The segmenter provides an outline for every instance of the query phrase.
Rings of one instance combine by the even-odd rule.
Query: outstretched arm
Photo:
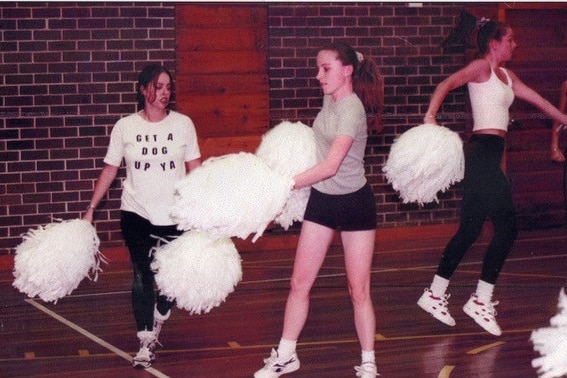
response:
[[[509,71],[509,72],[513,79],[513,88],[516,96],[530,103],[535,106],[552,119],[559,125],[563,124],[567,125],[567,115],[551,104],[551,103],[521,81],[516,75]],[[552,130],[552,149],[556,147],[558,148],[558,134],[554,135]],[[555,156],[556,161],[563,161],[566,159],[561,156]],[[553,130],[557,129],[558,133],[561,128],[554,126]],[[553,151],[552,152],[552,159],[554,158]]]
[[[551,153],[551,160],[561,163],[566,161],[565,157],[559,146],[559,139],[561,131],[567,127],[567,125],[563,124],[559,122],[555,121],[552,127]],[[562,83],[561,90],[560,101],[558,109],[564,114],[567,106],[567,80]]]

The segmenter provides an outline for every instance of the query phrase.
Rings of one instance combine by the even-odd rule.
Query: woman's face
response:
[[[514,38],[514,34],[511,28],[508,28],[506,33],[500,41],[494,41],[493,48],[493,52],[498,56],[501,61],[507,61],[511,60],[514,51],[517,46]]]
[[[321,50],[317,56],[317,62],[318,72],[316,78],[319,82],[322,90],[324,94],[332,96],[334,100],[340,99],[352,92],[352,74],[353,68],[351,65],[345,66],[337,57],[337,52],[329,50]]]
[[[141,91],[145,99],[145,106],[148,107],[148,106],[156,108],[165,110],[169,104],[171,93],[171,81],[169,75],[164,72],[160,74],[155,82],[155,86],[153,81],[150,82],[147,87],[142,87]]]

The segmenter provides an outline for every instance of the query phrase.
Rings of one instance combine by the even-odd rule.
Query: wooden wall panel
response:
[[[196,126],[204,158],[228,153],[245,151],[253,152],[259,143],[262,134],[269,130],[269,84],[267,72],[267,9],[265,5],[234,5],[225,3],[208,5],[200,4],[177,4],[176,10],[176,104],[178,109],[192,118]]]
[[[558,104],[559,96],[559,88],[563,80],[567,80],[567,69],[565,65],[567,58],[567,30],[564,26],[567,18],[567,4],[559,4],[550,9],[548,4],[524,4],[524,6],[508,8],[504,7],[502,13],[506,22],[513,27],[518,46],[511,61],[506,65],[511,69],[528,85],[554,104]],[[516,101],[511,109],[512,114],[516,114],[523,127],[544,127],[549,126],[549,122],[543,117],[534,116],[538,111],[531,106],[522,101]]]
[[[512,126],[508,135],[508,174],[519,215],[519,222],[521,228],[547,227],[563,224],[565,220],[565,196],[562,166],[549,160],[549,152],[551,129],[551,121],[534,106],[516,98],[510,110],[513,118],[517,121]],[[567,3],[514,3],[514,6],[499,5],[499,18],[512,26],[518,46],[511,61],[506,64],[522,81],[556,106],[559,101],[559,91],[561,83],[567,79],[567,30],[564,23],[567,18]]]

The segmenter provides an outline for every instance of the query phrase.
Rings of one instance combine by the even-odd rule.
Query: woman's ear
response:
[[[345,76],[352,76],[354,71],[354,69],[353,65],[347,65],[343,67]]]
[[[500,41],[498,41],[494,39],[493,39],[489,41],[489,47],[490,51],[494,50],[497,46],[499,42]]]

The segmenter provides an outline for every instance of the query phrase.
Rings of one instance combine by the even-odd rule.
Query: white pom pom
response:
[[[220,238],[214,239],[204,232],[196,231],[188,231],[172,241],[157,247],[154,251],[154,260],[151,266],[156,273],[155,280],[161,294],[167,296],[169,300],[175,300],[178,308],[187,310],[192,314],[208,313],[212,308],[219,306],[233,290],[242,278],[241,259],[231,239],[227,238]]]
[[[295,123],[284,121],[274,127],[262,136],[262,140],[256,151],[256,155],[265,162],[268,166],[284,176],[292,177],[306,170],[316,164],[315,145],[315,138],[312,128],[300,122]]]
[[[530,338],[534,346],[534,350],[540,353],[541,357],[536,358],[532,360],[532,367],[536,369],[540,378],[552,378],[561,377],[567,374],[567,296],[563,288],[561,289],[558,304],[559,312],[554,316],[550,320],[551,327],[541,328],[533,331]]]
[[[104,261],[99,251],[100,242],[95,230],[91,223],[84,220],[77,219],[53,223],[30,230],[23,236],[24,241],[17,247],[15,253],[13,274],[15,278],[13,286],[32,298],[37,296],[46,302],[55,301],[73,292],[84,278],[94,273],[96,281],[100,266],[100,260]]]
[[[415,202],[421,205],[433,201],[438,202],[437,193],[446,190],[453,184],[462,180],[464,176],[464,157],[462,140],[457,133],[445,127],[432,124],[423,124],[410,129],[397,138],[392,145],[387,161],[383,168],[387,179],[394,189],[398,191],[404,203]]]
[[[268,166],[286,177],[292,177],[310,168],[316,164],[315,137],[312,128],[300,122],[295,123],[284,121],[279,124],[263,135],[262,140],[255,154],[265,162]],[[305,210],[310,193],[310,187],[303,187],[298,189],[293,190],[282,211],[274,220],[279,224],[286,229],[295,221],[302,221]]]
[[[236,154],[230,154],[206,160],[201,167],[193,171],[180,181],[176,187],[176,199],[170,215],[177,221],[179,230],[190,230],[194,229],[208,232],[212,237],[237,237],[245,239],[252,233],[257,233],[251,242],[255,242],[262,234],[267,226],[279,214],[290,195],[293,183],[291,179],[283,176],[271,169],[259,158],[253,154],[243,152]]]

